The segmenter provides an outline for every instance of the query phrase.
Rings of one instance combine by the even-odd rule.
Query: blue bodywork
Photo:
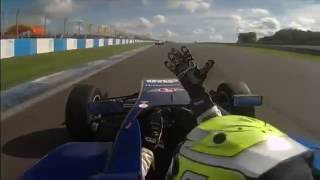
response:
[[[138,116],[141,111],[149,109],[156,106],[187,105],[190,101],[188,95],[178,81],[174,79],[166,79],[164,80],[143,80],[139,96],[134,106],[128,114],[121,126],[114,142],[74,142],[68,143],[57,148],[42,159],[30,169],[22,175],[22,179],[27,180],[43,179],[50,180],[76,179],[78,180],[91,178],[96,179],[120,180],[124,179],[129,180],[136,180],[141,178],[141,134],[139,124]],[[105,109],[106,113],[122,111],[120,105],[115,102],[109,102],[104,104],[98,105],[91,110],[101,111],[99,108]]]
[[[313,166],[314,172],[318,177],[320,180],[320,144],[315,142],[311,140],[306,139],[302,137],[295,136],[291,136],[291,138],[292,138],[303,145],[313,150],[314,154]]]

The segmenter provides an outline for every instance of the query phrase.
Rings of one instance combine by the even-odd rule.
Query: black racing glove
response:
[[[189,50],[184,46],[182,46],[181,51],[175,50],[177,49],[172,48],[171,52],[168,53],[168,59],[171,61],[165,61],[165,65],[169,70],[175,74],[180,81],[182,85],[189,94],[190,98],[193,99],[197,98],[202,95],[205,91],[203,87],[203,83],[205,80],[207,76],[208,71],[212,68],[215,62],[212,60],[208,60],[208,61],[203,68],[199,69],[198,69],[197,65],[193,62],[194,59],[191,54]]]
[[[149,115],[147,117],[145,120],[144,125],[144,129],[143,127],[144,132],[143,147],[148,148],[146,149],[152,150],[156,149],[161,140],[163,129],[163,117],[161,111],[162,110],[157,109]]]

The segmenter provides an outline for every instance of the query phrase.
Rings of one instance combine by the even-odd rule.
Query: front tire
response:
[[[66,105],[65,116],[66,127],[69,134],[74,140],[81,141],[91,141],[95,140],[96,130],[97,132],[98,127],[94,128],[97,124],[93,124],[92,120],[94,116],[90,114],[88,110],[88,103],[98,101],[100,101],[102,97],[101,91],[93,86],[89,85],[76,85],[72,90],[70,94]]]
[[[255,108],[253,107],[237,107],[233,106],[233,96],[237,94],[239,94],[250,95],[251,93],[250,89],[248,87],[244,82],[238,81],[239,82],[223,83],[218,86],[217,93],[215,98],[217,102],[221,107],[227,111],[232,114],[239,115],[247,116],[251,117],[255,117]]]

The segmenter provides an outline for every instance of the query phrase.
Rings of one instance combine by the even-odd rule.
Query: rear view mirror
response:
[[[233,98],[233,106],[238,107],[247,107],[260,106],[262,105],[263,97],[258,95],[244,95],[238,94],[240,95],[234,95]]]

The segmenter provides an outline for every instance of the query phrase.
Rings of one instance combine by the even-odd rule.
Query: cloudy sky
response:
[[[62,32],[63,22],[64,17],[68,17],[68,32],[76,32],[76,22],[80,20],[84,24],[103,25],[111,25],[125,31],[140,34],[146,34],[158,39],[162,39],[180,41],[203,41],[232,42],[236,41],[237,33],[242,32],[254,31],[261,37],[271,35],[276,31],[283,28],[295,28],[306,30],[320,31],[320,0],[1,0],[4,23],[2,26],[8,26],[14,24],[14,15],[17,8],[20,8],[20,21],[24,23],[33,24],[43,24],[45,14],[48,18],[48,29],[53,33]],[[87,26],[83,25],[83,31],[86,31]]]

